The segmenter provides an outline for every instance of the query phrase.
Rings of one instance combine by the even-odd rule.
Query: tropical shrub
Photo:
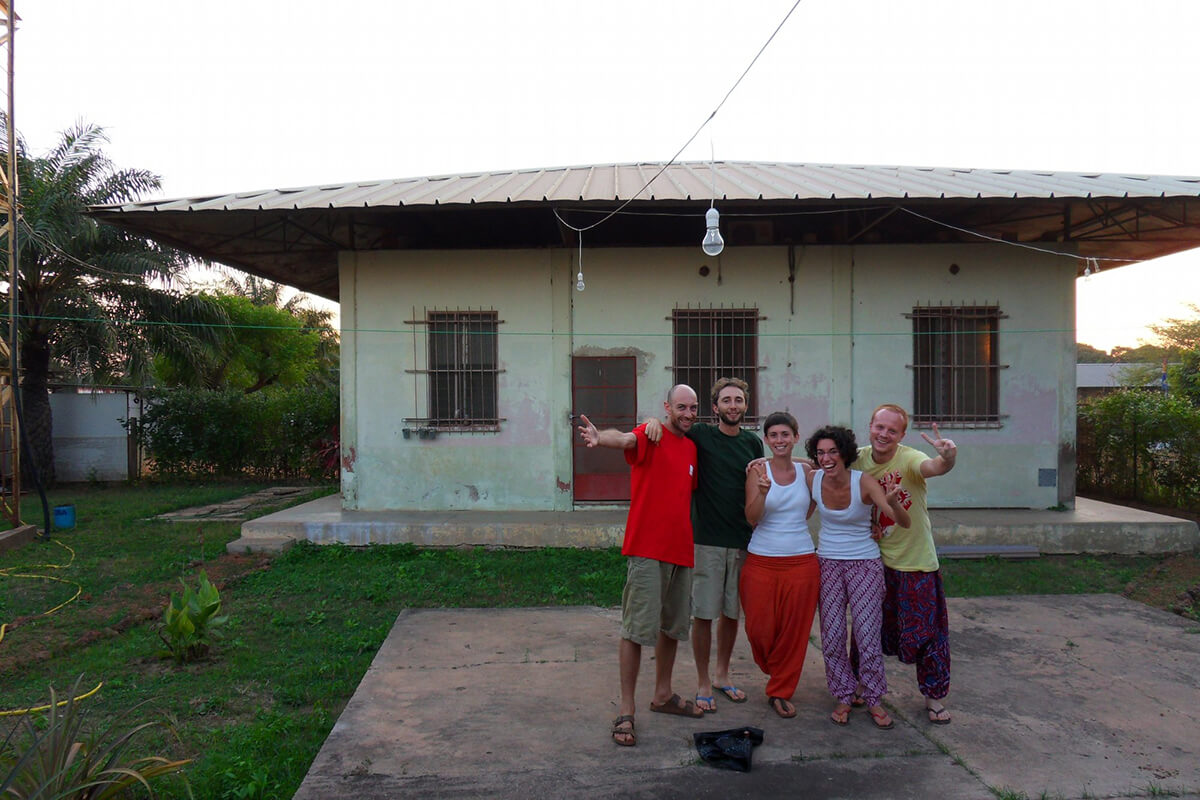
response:
[[[221,633],[217,629],[227,621],[227,616],[217,616],[221,603],[218,590],[209,581],[202,570],[199,575],[198,589],[194,590],[181,580],[183,591],[181,596],[172,594],[166,608],[160,636],[166,647],[159,655],[172,658],[179,664],[204,658],[209,648],[209,639],[219,637]]]
[[[1078,417],[1078,489],[1125,499],[1133,499],[1185,508],[1200,507],[1200,410],[1181,398],[1142,390],[1130,389],[1113,393],[1080,406]]]
[[[336,476],[337,461],[328,457],[330,435],[339,420],[339,401],[336,387],[304,387],[288,389],[275,388],[249,394],[234,390],[160,389],[146,394],[143,413],[137,425],[138,434],[155,472],[167,476],[243,476],[267,479],[328,479]]]

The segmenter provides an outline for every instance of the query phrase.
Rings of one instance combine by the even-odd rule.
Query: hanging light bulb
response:
[[[706,213],[706,232],[702,244],[702,249],[705,254],[713,257],[717,256],[723,251],[724,241],[719,230],[719,212],[715,207],[711,207]]]
[[[578,243],[579,251],[577,265],[578,263],[578,272],[577,276],[576,289],[579,293],[585,291],[585,284],[582,269],[582,231],[578,231]]]

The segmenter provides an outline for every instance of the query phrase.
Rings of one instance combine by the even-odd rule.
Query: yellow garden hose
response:
[[[74,581],[50,575],[32,573],[27,570],[67,569],[74,562],[75,552],[67,545],[56,539],[50,539],[53,543],[65,549],[70,554],[70,558],[66,564],[38,564],[19,567],[0,568],[0,577],[52,581],[68,584],[76,587],[75,593],[67,600],[35,616],[50,616],[75,600],[82,594],[82,586]],[[51,709],[51,704],[10,710],[0,710],[0,717],[22,715]],[[93,695],[103,686],[103,681],[88,692],[73,699],[77,700],[85,699]],[[2,643],[8,626],[8,623],[0,623],[0,643]],[[68,699],[56,704],[60,707],[72,701]]]

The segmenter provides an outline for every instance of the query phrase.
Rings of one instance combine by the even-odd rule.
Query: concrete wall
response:
[[[343,497],[346,508],[569,510],[572,506],[570,398],[571,355],[635,355],[638,366],[639,415],[661,414],[663,394],[671,381],[671,310],[678,305],[759,308],[759,411],[791,410],[806,431],[830,421],[851,425],[864,440],[869,413],[880,402],[912,403],[912,322],[904,315],[919,303],[994,303],[1007,317],[999,322],[1001,427],[989,430],[942,429],[960,445],[959,467],[938,481],[931,501],[937,506],[1043,508],[1074,499],[1074,285],[1072,260],[998,245],[796,247],[794,282],[790,281],[787,247],[731,247],[717,260],[689,248],[583,251],[586,291],[575,292],[576,252],[570,250],[346,253],[341,259]],[[482,308],[497,309],[500,324],[500,433],[443,433],[432,439],[403,438],[404,417],[424,416],[423,381],[409,371],[424,361],[422,331],[407,321],[424,318],[425,308]],[[1058,470],[1055,485],[1039,486],[1039,470]],[[906,442],[932,452],[914,429]]]
[[[103,481],[122,481],[128,479],[128,436],[120,420],[139,415],[139,411],[127,393],[92,393],[56,392],[50,395],[53,426],[53,441],[57,479],[62,482]]]

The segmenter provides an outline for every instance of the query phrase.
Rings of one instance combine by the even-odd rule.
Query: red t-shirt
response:
[[[664,427],[661,441],[654,445],[645,436],[644,426],[639,426],[633,432],[637,438],[636,448],[624,450],[626,460],[631,466],[631,501],[624,538],[623,555],[643,557],[687,567],[694,567],[693,537],[690,514],[691,495],[697,484],[697,452],[695,444],[687,437],[672,433]]]

